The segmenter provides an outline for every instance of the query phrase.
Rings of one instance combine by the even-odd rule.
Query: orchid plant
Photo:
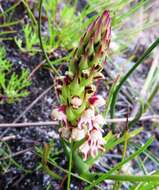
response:
[[[69,66],[68,72],[67,70],[64,76],[57,76],[55,83],[55,88],[60,101],[61,105],[56,108],[52,111],[52,120],[58,120],[61,122],[61,126],[59,130],[66,154],[69,155],[71,143],[79,145],[74,149],[73,156],[74,152],[78,158],[81,158],[81,163],[85,161],[90,157],[95,158],[99,152],[103,152],[105,150],[104,147],[105,142],[102,136],[104,120],[103,116],[99,112],[99,108],[105,105],[105,99],[101,96],[97,94],[97,90],[96,83],[100,80],[104,79],[104,75],[102,73],[103,65],[106,61],[106,57],[110,42],[111,31],[110,18],[109,12],[105,10],[102,15],[97,17],[92,24],[89,25],[86,31],[80,40],[79,47],[75,50],[73,58]]]

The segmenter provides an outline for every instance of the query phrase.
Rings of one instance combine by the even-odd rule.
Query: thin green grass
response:
[[[95,185],[97,185],[103,181],[107,179],[108,179],[109,176],[119,169],[125,164],[133,159],[137,156],[141,154],[143,152],[152,144],[153,140],[153,138],[150,138],[141,148],[136,151],[131,155],[127,158],[119,163],[114,167],[111,169],[105,174],[104,174],[97,179],[98,180],[93,181],[91,185],[87,186],[84,190],[88,190],[92,189]],[[159,181],[159,176],[158,179]]]

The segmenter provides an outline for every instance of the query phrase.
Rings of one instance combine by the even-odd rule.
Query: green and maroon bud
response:
[[[73,80],[74,78],[74,74],[72,72],[68,71],[66,71],[65,74],[65,79],[64,80],[66,85],[70,84]]]
[[[100,72],[98,73],[96,73],[93,77],[94,80],[100,80],[105,79],[105,76]]]
[[[58,86],[55,86],[56,91],[58,95],[61,95],[62,93],[62,86],[60,85],[56,85]]]
[[[87,54],[83,54],[85,55],[81,55],[81,59],[79,65],[80,71],[87,69],[88,69],[89,65],[88,67],[88,59]]]
[[[55,85],[62,85],[66,82],[64,82],[65,80],[65,76],[60,76],[58,77],[57,77],[55,81]]]
[[[81,77],[85,79],[88,79],[90,75],[90,71],[87,69],[88,70],[83,70],[81,73]]]
[[[86,94],[90,95],[94,93],[95,93],[96,89],[96,86],[92,84],[90,85],[85,87],[85,90]]]
[[[102,65],[98,64],[93,67],[93,72],[101,72],[103,69]]]
[[[110,20],[109,12],[108,11],[104,11],[102,15],[98,17],[97,18],[87,29],[85,33],[81,39],[80,42],[78,49],[75,52],[74,57],[71,64],[70,65],[74,64],[74,66],[73,67],[71,66],[73,68],[79,69],[81,71],[89,67],[91,67],[95,64],[97,65],[99,61],[104,55],[104,54],[107,50],[109,46],[110,40],[111,31]]]

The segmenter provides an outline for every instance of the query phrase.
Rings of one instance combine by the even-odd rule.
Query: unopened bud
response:
[[[85,89],[86,93],[91,94],[95,92],[96,90],[96,89],[95,85],[88,85],[90,86],[86,86]]]
[[[87,79],[89,78],[90,72],[88,69],[87,70],[83,70],[81,73],[81,77]]]
[[[70,81],[72,81],[74,77],[74,76],[73,72],[69,71],[66,71],[65,74],[66,77],[69,78]]]
[[[56,87],[55,85],[55,88],[57,92],[58,95],[62,93],[62,86],[61,85],[57,85]]]
[[[93,69],[95,73],[96,72],[101,72],[103,69],[102,65],[98,64],[96,65],[95,65]]]
[[[94,80],[98,80],[105,79],[105,76],[101,73],[97,73],[93,78]]]
[[[82,54],[79,66],[80,70],[81,71],[87,69],[88,69],[88,61],[87,54],[83,55]]]
[[[64,84],[65,76],[60,76],[56,78],[56,85],[63,85]]]

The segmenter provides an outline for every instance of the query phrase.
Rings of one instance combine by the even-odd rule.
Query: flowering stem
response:
[[[70,186],[71,176],[72,162],[72,155],[73,147],[73,143],[72,141],[70,147],[70,151],[69,164],[69,170],[67,184],[67,190],[70,190]]]
[[[85,163],[82,159],[78,154],[77,152],[73,150],[73,145],[72,148],[72,152],[71,149],[65,142],[64,139],[61,139],[61,143],[63,147],[65,154],[67,158],[67,160],[68,158],[70,163],[71,161],[72,165],[71,163],[71,166],[74,165],[74,170],[77,171],[80,176],[88,180],[92,180],[95,179],[96,175],[97,176],[96,174],[94,175],[89,172],[89,165]],[[72,172],[69,170],[68,176],[69,178],[69,174]],[[70,155],[72,157],[70,160]],[[69,169],[72,169],[70,167],[69,167]],[[72,163],[72,161],[73,159],[73,163]],[[70,166],[70,164],[69,162],[69,166]],[[69,184],[68,182],[67,186]]]
[[[54,74],[59,75],[58,71],[56,69],[51,63],[48,56],[47,57],[47,53],[45,51],[42,40],[41,29],[41,18],[42,6],[43,0],[40,0],[39,5],[39,10],[38,25],[38,34],[40,43],[41,49],[44,55],[46,60],[52,69],[54,73]]]
[[[120,81],[116,88],[116,90],[114,92],[110,108],[110,114],[111,118],[114,118],[115,110],[115,105],[117,100],[118,94],[121,88],[124,83],[135,70],[148,56],[152,51],[152,50],[158,46],[159,42],[159,38],[157,38],[153,44],[147,49],[136,63],[125,75]],[[112,130],[116,129],[115,128],[115,126],[113,123],[112,125]]]

